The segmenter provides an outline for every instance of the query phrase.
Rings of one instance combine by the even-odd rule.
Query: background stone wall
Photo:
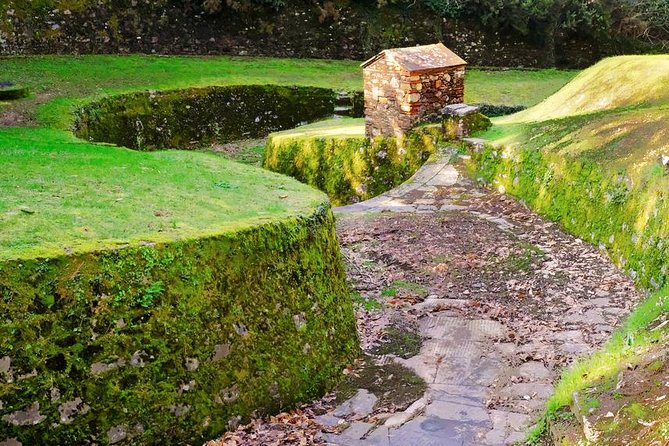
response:
[[[10,0],[0,5],[0,55],[52,53],[122,53],[135,52],[165,54],[217,54],[349,59],[363,60],[385,48],[427,44],[442,41],[471,64],[480,66],[575,67],[587,66],[604,56],[638,50],[623,42],[613,41],[576,40],[562,33],[552,43],[537,42],[512,30],[501,32],[486,28],[481,21],[445,19],[417,3],[410,7],[390,4],[380,8],[367,2],[353,2],[329,9],[317,2],[291,1],[275,10],[271,5],[236,10],[224,4],[222,11],[216,14],[206,14],[200,1],[109,0],[68,2],[69,8],[44,8],[27,13],[19,7],[26,0]]]

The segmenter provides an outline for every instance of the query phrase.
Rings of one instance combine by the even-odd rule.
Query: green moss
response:
[[[389,190],[410,178],[420,166],[439,150],[444,140],[440,127],[433,125],[418,127],[401,140],[381,137],[371,140],[365,138],[361,120],[344,119],[320,123],[270,135],[264,155],[263,167],[290,176],[319,189],[327,194],[335,206],[368,199]]]
[[[376,407],[391,407],[402,410],[423,396],[427,387],[425,381],[408,368],[392,360],[382,365],[378,365],[373,357],[363,357],[364,362],[362,367],[351,374],[337,387],[336,402],[340,403],[355,395],[359,388],[366,389],[378,397]]]
[[[442,121],[442,125],[445,139],[456,140],[463,136],[467,136],[473,133],[488,130],[492,125],[490,119],[481,113],[474,113],[461,117],[448,117]]]
[[[382,309],[383,305],[377,300],[372,297],[364,297],[357,291],[352,293],[351,298],[355,306],[357,306],[367,311],[372,311]]]
[[[649,409],[640,403],[632,403],[622,409],[626,414],[637,419],[643,419],[647,418],[648,413],[647,410]]]
[[[0,378],[0,398],[5,416],[39,403],[39,414],[46,418],[29,427],[0,422],[0,438],[16,438],[24,444],[83,444],[93,436],[106,445],[111,428],[122,426],[131,438],[127,444],[165,444],[198,443],[221,432],[234,417],[275,412],[323,394],[342,377],[341,371],[357,354],[357,339],[349,294],[335,236],[333,216],[324,205],[308,217],[287,219],[283,222],[256,226],[230,235],[46,259],[7,261],[0,264],[0,306],[2,314],[0,356],[11,358],[11,369]],[[79,397],[88,408],[63,421],[58,407]]]
[[[381,295],[387,297],[393,297],[397,295],[399,290],[411,293],[423,298],[427,296],[428,293],[426,288],[424,286],[414,283],[402,280],[397,280],[392,282],[389,286],[382,291]]]
[[[395,326],[391,326],[384,330],[383,340],[381,344],[373,349],[372,353],[376,355],[385,355],[392,354],[407,359],[415,356],[419,354],[422,343],[422,339],[419,334],[412,330]]]
[[[527,272],[537,259],[542,259],[546,253],[536,246],[524,242],[520,242],[519,246],[522,252],[513,254],[504,259],[503,266],[506,270],[514,272],[523,271]]]

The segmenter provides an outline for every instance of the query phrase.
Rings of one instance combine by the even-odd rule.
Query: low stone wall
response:
[[[381,137],[370,139],[363,137],[291,137],[270,135],[264,154],[263,167],[293,177],[298,180],[313,186],[326,193],[334,205],[351,204],[377,196],[399,185],[408,179],[438,150],[447,146],[449,138],[444,132],[441,124],[416,127],[403,138]]]
[[[667,262],[669,255],[669,231],[666,222],[669,217],[669,202],[664,197],[669,181],[665,168],[658,162],[654,165],[631,150],[606,156],[606,162],[596,158],[606,151],[603,147],[591,147],[592,152],[576,157],[556,151],[519,147],[494,147],[487,145],[481,150],[472,152],[470,171],[473,177],[522,200],[532,209],[561,224],[566,230],[607,251],[613,261],[628,272],[640,286],[654,290],[666,285],[668,277]],[[638,163],[628,171],[621,168],[615,173],[605,168],[613,163],[636,158]],[[634,139],[634,146],[637,152],[650,150],[637,141],[649,137],[645,134]],[[562,136],[568,145],[571,135],[564,131],[554,133]],[[644,116],[649,127],[653,127],[655,117]],[[604,114],[600,128],[610,125]],[[561,120],[559,124],[568,128],[571,120]],[[637,176],[633,182],[629,175]],[[639,180],[640,171],[645,175]],[[578,118],[572,118],[578,124]]]
[[[211,87],[152,93],[146,92],[109,97],[83,107],[77,114],[75,125],[75,133],[78,137],[92,141],[107,142],[139,150],[152,150],[162,148],[185,148],[201,146],[214,141],[220,142],[264,136],[273,131],[295,127],[299,124],[332,116],[335,109],[336,93],[329,89],[309,87],[288,87],[268,85],[249,85],[245,86]]]
[[[19,259],[0,263],[0,414],[0,445],[145,444],[200,444],[250,416],[273,413],[319,396],[331,388],[358,353],[356,327],[334,227],[334,219],[325,202],[310,213],[273,224],[258,225],[206,238],[43,259]]]
[[[439,151],[453,145],[462,135],[457,132],[459,127],[465,128],[469,133],[487,129],[491,124],[489,119],[480,113],[471,113],[466,116],[454,118],[446,117],[437,123],[425,124],[413,128],[403,137],[379,137],[370,139],[363,136],[355,137],[334,136],[328,137],[296,135],[287,132],[270,135],[265,150],[263,164],[264,168],[290,176],[304,183],[311,185],[327,194],[335,206],[355,203],[372,198],[394,188],[410,178],[428,159]]]
[[[158,54],[220,54],[283,57],[299,57],[364,60],[384,49],[434,43],[441,40],[473,66],[586,67],[607,55],[643,52],[642,44],[602,35],[592,38],[574,39],[568,32],[560,31],[548,42],[528,36],[521,31],[489,29],[482,21],[443,18],[420,3],[390,3],[382,8],[367,2],[307,2],[300,0],[280,2],[267,2],[265,7],[244,5],[244,1],[222,2],[222,11],[213,15],[206,13],[202,1],[98,0],[35,2],[31,0],[13,0],[0,5],[0,55],[23,54],[153,53]]]

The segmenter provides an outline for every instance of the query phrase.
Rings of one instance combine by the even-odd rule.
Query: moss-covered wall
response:
[[[293,177],[326,193],[334,205],[348,204],[366,200],[379,195],[399,185],[410,178],[428,159],[439,151],[453,145],[453,141],[459,139],[463,130],[468,133],[488,129],[491,124],[489,119],[481,113],[473,113],[461,118],[446,117],[437,123],[422,124],[413,128],[403,137],[377,137],[371,140],[365,137],[329,136],[303,136],[299,130],[270,135],[264,152],[263,167]],[[329,131],[337,131],[335,126]]]
[[[161,148],[186,148],[214,141],[224,142],[231,140],[264,136],[272,131],[294,127],[299,124],[331,116],[334,112],[336,93],[329,89],[309,87],[295,87],[250,85],[246,86],[212,87],[161,92],[147,92],[110,97],[90,104],[79,110],[75,124],[75,132],[79,137],[93,141],[108,142],[135,149],[150,150]]]
[[[562,151],[539,150],[533,147],[497,147],[487,146],[480,152],[472,153],[470,169],[472,175],[498,189],[521,199],[531,208],[559,223],[568,231],[608,251],[612,259],[627,270],[640,286],[658,289],[667,283],[667,260],[669,256],[669,196],[669,176],[659,161],[641,162],[632,150],[620,151],[621,139],[614,139],[609,149],[594,147],[592,155],[569,155],[569,150],[576,150],[570,143],[569,130],[553,133]],[[634,140],[636,151],[653,155],[646,140]],[[551,136],[541,139],[548,147]],[[619,168],[610,169],[611,164],[620,164]],[[569,121],[558,121],[568,128]],[[628,164],[629,168],[622,167],[621,160]]]
[[[263,1],[227,0],[3,0],[0,5],[0,54],[84,54],[95,53],[222,54],[281,57],[297,57],[364,60],[386,48],[443,42],[472,65],[485,66],[587,66],[609,54],[638,53],[653,47],[613,32],[590,35],[586,32],[580,38],[563,28],[556,33],[545,34],[546,28],[537,23],[529,28],[509,26],[501,28],[493,26],[496,14],[511,14],[513,10],[502,7],[512,2],[497,2],[501,9],[484,16],[470,18],[442,16],[426,5],[441,5],[453,8],[464,2],[352,1],[267,0]],[[211,5],[220,5],[219,12],[210,15]],[[657,51],[662,49],[659,42],[655,47]],[[573,30],[586,31],[578,26]]]
[[[56,258],[8,261],[0,264],[0,440],[15,439],[22,445],[120,444],[199,444],[249,415],[273,412],[323,394],[342,376],[342,368],[357,355],[357,335],[331,212],[326,203],[306,216],[203,239],[124,248]]]
[[[366,200],[389,190],[411,177],[440,146],[444,140],[440,125],[430,125],[415,128],[402,139],[391,137],[379,137],[372,140],[362,137],[292,137],[270,135],[264,154],[263,167],[295,178],[319,189],[327,194],[334,205],[339,205]]]

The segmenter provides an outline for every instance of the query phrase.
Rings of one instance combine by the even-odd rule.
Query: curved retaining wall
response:
[[[200,444],[253,414],[268,414],[324,394],[342,377],[342,368],[358,354],[358,343],[353,313],[330,208],[325,202],[310,214],[212,237],[44,259],[7,261],[0,264],[0,379],[0,445],[144,444]]]
[[[606,164],[622,158],[619,154],[607,155],[607,161],[593,160],[589,154],[576,157],[564,153],[520,147],[498,147],[486,146],[483,150],[473,152],[469,168],[474,177],[524,201],[530,208],[561,224],[566,230],[607,251],[614,262],[625,269],[639,285],[652,289],[659,289],[667,284],[667,259],[669,255],[669,228],[666,223],[669,217],[669,201],[664,197],[669,181],[664,167],[660,164],[640,163],[627,171],[620,169],[616,174],[606,170]],[[633,169],[646,171],[646,177],[633,183],[628,176]],[[631,152],[624,155],[630,157],[636,156]]]
[[[464,126],[472,133],[490,127],[490,120],[478,112],[461,119],[446,118],[439,124],[422,125],[414,128],[402,139],[391,137],[379,137],[372,140],[362,136],[356,137],[335,136],[329,137],[289,135],[289,132],[270,135],[264,152],[263,165],[266,169],[287,175],[317,188],[329,196],[333,205],[342,205],[367,200],[390,190],[407,180],[432,156],[440,150],[454,145],[453,141],[460,138],[458,129]]]
[[[407,180],[436,150],[440,132],[426,129],[408,136],[403,146],[397,139],[391,137],[372,140],[362,137],[340,137],[276,138],[271,135],[266,146],[263,161],[264,168],[293,177],[326,193],[334,206],[366,200],[389,190]]]
[[[109,97],[90,104],[78,111],[75,126],[75,134],[81,138],[93,141],[107,142],[139,150],[152,150],[160,148],[185,148],[202,145],[214,141],[223,142],[232,140],[264,136],[273,131],[295,127],[299,124],[331,116],[335,111],[336,93],[329,89],[310,87],[291,87],[267,85],[248,85],[199,88],[161,92],[145,92]]]

